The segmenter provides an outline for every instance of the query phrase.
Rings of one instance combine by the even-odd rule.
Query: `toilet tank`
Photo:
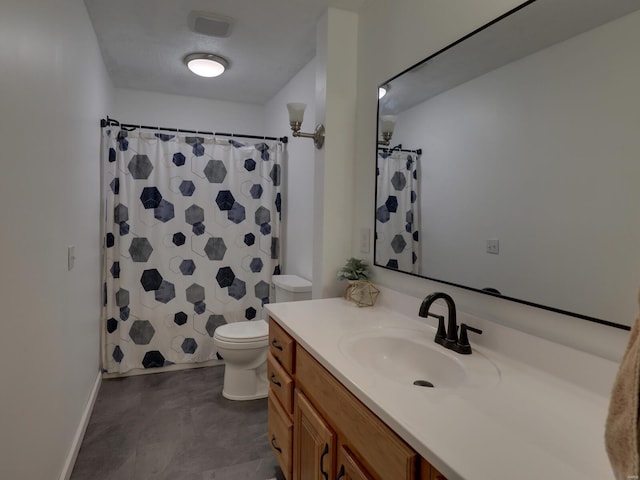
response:
[[[275,303],[287,302],[305,300],[310,300],[311,298],[312,283],[311,282],[296,275],[274,275],[272,279],[275,286]]]

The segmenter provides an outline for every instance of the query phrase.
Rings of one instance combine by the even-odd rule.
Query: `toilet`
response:
[[[224,384],[222,393],[225,398],[232,400],[252,400],[266,397],[268,393],[268,384],[266,372],[266,360],[268,348],[268,322],[261,320],[235,322],[220,326],[215,331],[213,340],[219,354],[225,362]],[[278,275],[272,277],[275,288],[275,302],[285,302],[311,299],[311,282],[294,275]]]
[[[224,397],[233,400],[249,400],[267,397],[268,387],[266,376],[266,359],[268,348],[268,323],[262,319],[254,321],[241,321],[220,326],[215,331],[213,340],[218,352],[225,362],[224,384],[222,393]]]
[[[312,284],[311,282],[296,275],[275,275],[271,278],[275,287],[275,302],[278,303],[296,301],[307,300],[311,299]]]

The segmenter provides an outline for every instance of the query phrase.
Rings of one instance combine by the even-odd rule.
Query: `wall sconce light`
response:
[[[392,137],[394,130],[397,117],[393,115],[384,115],[380,117],[380,129],[382,137],[382,140],[378,140],[378,144],[388,146]]]
[[[321,149],[324,143],[325,129],[324,125],[322,124],[317,125],[314,133],[307,133],[299,132],[303,121],[304,113],[306,107],[306,103],[287,103],[287,107],[289,115],[290,124],[294,137],[312,138],[314,140],[314,144],[317,149]]]

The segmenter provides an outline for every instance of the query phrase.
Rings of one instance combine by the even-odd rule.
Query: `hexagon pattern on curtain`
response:
[[[105,211],[105,257],[103,270],[106,296],[103,311],[103,363],[109,372],[124,372],[137,368],[153,368],[178,363],[193,363],[217,359],[213,338],[216,327],[228,323],[262,318],[262,307],[270,301],[271,275],[279,273],[279,239],[281,212],[280,163],[285,152],[283,143],[268,141],[251,142],[141,130],[128,131],[106,126],[103,130],[103,187]]]
[[[419,239],[418,162],[420,157],[411,152],[393,151],[382,149],[378,151],[377,163],[376,246],[376,263],[390,268],[418,274],[419,270]]]

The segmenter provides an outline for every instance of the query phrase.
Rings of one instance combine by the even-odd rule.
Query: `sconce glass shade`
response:
[[[392,134],[394,130],[397,117],[394,115],[384,115],[380,117],[380,132],[385,133]]]
[[[291,124],[295,122],[301,124],[303,121],[304,116],[304,112],[306,108],[306,103],[287,103],[287,107],[289,114],[289,119]]]
[[[228,68],[228,64],[227,60],[216,55],[205,53],[194,53],[188,55],[184,58],[184,62],[189,70],[193,73],[199,76],[210,78],[219,76]]]

